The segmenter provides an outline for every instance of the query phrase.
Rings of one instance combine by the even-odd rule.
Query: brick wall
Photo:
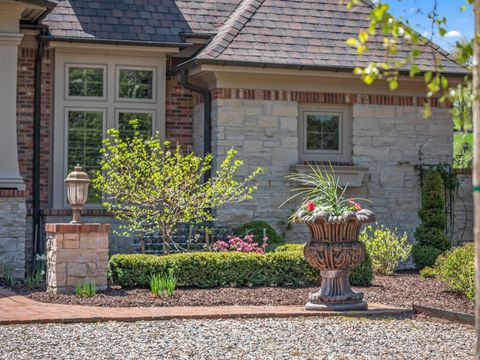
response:
[[[191,91],[182,87],[177,76],[170,77],[167,77],[166,86],[166,139],[170,141],[174,145],[178,143],[180,145],[185,149],[193,149],[193,97]]]
[[[36,53],[36,49],[28,48],[19,48],[18,59],[17,110],[17,136],[20,173],[26,184],[26,192],[27,206],[31,207],[32,202],[33,150],[33,125],[34,103],[34,70]],[[42,207],[47,207],[49,199],[48,186],[50,163],[51,123],[51,72],[50,52],[46,52],[44,59],[42,71],[42,102],[41,125],[41,154],[40,179],[41,191],[40,198]]]

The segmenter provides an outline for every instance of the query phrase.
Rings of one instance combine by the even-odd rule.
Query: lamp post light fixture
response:
[[[89,185],[91,181],[86,173],[82,171],[82,167],[78,164],[74,167],[74,171],[70,172],[65,180],[67,188],[67,196],[68,202],[73,211],[73,220],[69,223],[74,224],[80,223],[81,216],[80,213],[81,210],[84,206],[87,201],[88,197],[88,191]]]

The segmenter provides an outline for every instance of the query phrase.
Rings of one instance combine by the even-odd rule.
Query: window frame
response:
[[[137,66],[125,65],[115,64],[115,102],[122,102],[145,103],[155,103],[156,96],[157,80],[156,67],[141,66]],[[152,71],[152,99],[132,98],[124,98],[120,97],[120,70],[131,70],[148,71]]]
[[[107,64],[71,63],[65,63],[64,78],[65,78],[64,89],[64,100],[83,101],[100,101],[104,102],[109,98],[107,93],[108,89],[107,84],[108,80],[107,73]],[[70,69],[71,67],[82,68],[93,68],[97,69],[100,68],[103,70],[103,97],[87,96],[73,96],[69,95],[69,91]]]
[[[299,162],[316,162],[350,163],[352,159],[352,111],[351,106],[347,106],[324,104],[319,105],[302,105],[299,110],[298,129],[299,142],[298,142]],[[307,115],[330,114],[340,115],[339,128],[339,150],[307,150]]]

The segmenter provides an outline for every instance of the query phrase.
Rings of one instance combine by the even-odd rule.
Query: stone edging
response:
[[[458,323],[466,324],[470,325],[474,325],[474,317],[475,316],[463,313],[445,310],[413,304],[412,303],[412,307],[416,315],[417,314],[421,314],[443,319]]]

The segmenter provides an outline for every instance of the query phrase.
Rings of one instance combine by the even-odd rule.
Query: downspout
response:
[[[40,34],[37,38],[37,51],[34,68],[34,89],[33,140],[33,167],[32,182],[33,190],[32,194],[33,198],[33,234],[34,238],[33,245],[33,262],[35,262],[36,253],[43,252],[42,245],[41,211],[40,204],[40,162],[41,140],[41,115],[42,101],[41,97],[42,93],[42,64],[45,52],[45,43],[41,38],[46,32],[45,27],[39,27],[40,31]]]
[[[212,101],[211,92],[209,89],[190,83],[188,79],[188,69],[181,69],[181,85],[185,88],[190,90],[194,92],[202,94],[204,98],[204,156],[211,153],[211,134],[212,130],[211,117]],[[205,175],[205,180],[208,180],[211,176],[211,171],[208,171]]]

